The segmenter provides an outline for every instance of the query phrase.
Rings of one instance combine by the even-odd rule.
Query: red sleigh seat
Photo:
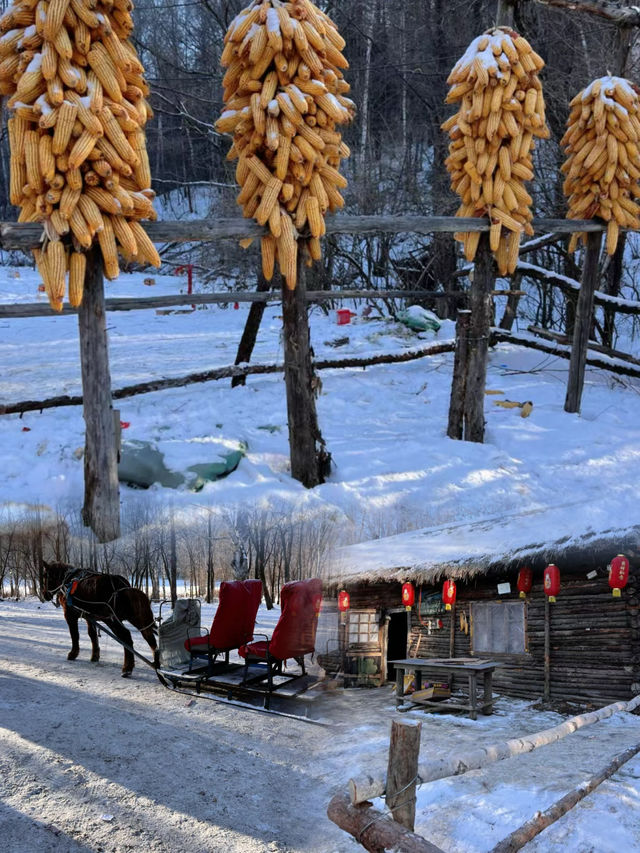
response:
[[[262,595],[262,583],[258,580],[245,580],[241,581],[222,582],[219,591],[219,602],[210,631],[205,635],[187,639],[184,644],[192,656],[207,657],[212,661],[220,654],[225,653],[227,663],[229,651],[244,645],[252,638],[257,613]]]
[[[282,666],[289,659],[295,659],[302,669],[302,675],[306,673],[303,656],[314,653],[318,618],[322,601],[322,584],[319,578],[288,583],[283,586],[281,592],[281,615],[270,639],[255,641],[245,644],[238,649],[239,655],[245,659],[245,682],[248,681],[249,664],[262,663],[266,664],[266,672],[251,681],[268,679],[269,693],[273,688],[273,675],[282,674]]]

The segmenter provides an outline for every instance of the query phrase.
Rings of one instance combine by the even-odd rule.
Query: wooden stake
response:
[[[421,730],[421,724],[394,721],[392,723],[387,774],[386,803],[395,820],[410,831],[414,831],[415,821],[416,790]]]
[[[580,411],[589,338],[593,318],[594,294],[598,283],[599,273],[599,261],[602,237],[598,234],[589,233],[587,237],[587,245],[581,282],[581,286],[578,298],[570,363],[568,384],[564,409],[569,413],[576,413]]]
[[[287,401],[291,471],[291,476],[308,488],[312,488],[324,482],[330,468],[331,459],[319,429],[315,399],[321,385],[313,368],[306,298],[306,270],[301,246],[298,254],[298,267],[297,288],[292,291],[288,289],[283,279],[282,288],[284,367]]]
[[[550,698],[550,610],[551,610],[548,596],[545,595],[544,618],[544,683],[543,698],[546,703]]]
[[[620,768],[640,751],[640,743],[617,755],[611,763],[601,772],[571,791],[552,806],[529,821],[508,836],[492,849],[491,853],[514,853],[519,850],[547,827],[555,822]]]
[[[237,365],[249,362],[251,358],[260,326],[266,307],[266,302],[252,302],[246,321],[244,329],[238,348],[236,358],[234,364]],[[258,276],[257,293],[263,293],[271,290],[271,282],[267,281],[261,272]],[[232,377],[231,387],[244,386],[246,382],[246,375]]]
[[[84,416],[86,429],[84,461],[85,494],[82,516],[85,525],[91,527],[99,542],[111,541],[120,537],[120,517],[116,438],[113,417],[105,312],[102,261],[99,247],[95,246],[87,253],[86,277],[82,303],[78,312]]]

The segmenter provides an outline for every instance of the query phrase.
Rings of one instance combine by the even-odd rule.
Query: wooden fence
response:
[[[84,415],[87,423],[85,454],[85,502],[82,516],[101,542],[119,537],[119,508],[115,440],[111,410],[111,392],[105,314],[107,310],[126,310],[174,305],[240,301],[258,302],[274,298],[274,292],[246,294],[209,294],[151,298],[142,300],[105,300],[99,254],[90,253],[85,291],[86,306],[78,312],[81,346]],[[496,269],[488,244],[489,220],[484,218],[404,216],[338,216],[327,219],[327,234],[408,233],[427,234],[475,230],[482,233],[468,298],[471,310],[465,318],[466,326],[458,337],[448,432],[451,437],[482,442],[484,435],[484,397],[487,355],[491,341],[506,340],[504,334],[490,328],[490,305],[495,291]],[[407,296],[407,291],[306,292],[304,265],[299,263],[299,285],[293,293],[282,287],[279,297],[283,306],[284,369],[287,391],[292,476],[310,488],[323,481],[330,459],[319,429],[315,407],[315,381],[306,308],[308,302],[340,298]],[[597,282],[599,251],[606,224],[589,220],[537,219],[532,223],[536,231],[551,234],[588,233],[588,242],[581,287],[574,289],[569,278],[562,284],[577,292],[577,315],[570,355],[570,371],[565,410],[579,411]],[[252,221],[243,219],[225,219],[213,221],[159,222],[143,224],[153,242],[196,243],[261,236],[265,230]],[[42,240],[41,224],[0,223],[0,248],[10,250],[35,248]],[[38,316],[48,311],[40,305],[13,305],[0,308],[4,317]],[[528,339],[514,341],[565,356],[568,352],[557,343],[535,342]],[[637,306],[625,300],[607,301],[617,311]],[[419,292],[421,298],[461,298],[457,295]],[[600,366],[615,369],[602,356]],[[104,390],[101,395],[92,393],[96,386]],[[5,413],[17,409],[5,406]],[[635,365],[630,375],[637,375]]]

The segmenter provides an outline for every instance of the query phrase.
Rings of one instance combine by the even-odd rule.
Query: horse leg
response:
[[[65,607],[65,618],[67,622],[72,643],[72,647],[67,656],[67,660],[74,660],[78,657],[79,651],[79,640],[78,617],[69,607]]]
[[[100,658],[100,649],[98,639],[98,634],[95,625],[92,621],[87,620],[87,629],[92,645],[92,649],[91,662],[98,662]]]
[[[153,656],[154,666],[157,670],[159,666],[159,651],[154,631],[151,627],[146,627],[140,630],[141,634],[153,651]]]
[[[127,609],[126,619],[137,628],[150,647],[153,652],[153,659],[155,668],[159,668],[159,652],[155,632],[155,625],[153,613],[148,598],[142,591],[133,588],[126,591]]]
[[[130,631],[120,622],[114,620],[107,623],[112,631],[116,636],[122,642],[131,647],[134,645]],[[130,649],[125,647],[124,650],[124,661],[122,671],[122,677],[129,677],[132,673],[135,661],[134,656]]]

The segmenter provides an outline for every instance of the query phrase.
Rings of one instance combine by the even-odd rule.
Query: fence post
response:
[[[447,434],[449,438],[459,440],[463,439],[463,419],[467,372],[468,368],[468,340],[471,317],[471,311],[466,309],[458,310],[456,325],[456,344]]]
[[[386,805],[393,815],[394,820],[411,831],[414,830],[415,821],[416,791],[421,731],[421,722],[415,723],[392,721],[386,788]]]
[[[580,411],[588,346],[593,316],[594,296],[599,276],[599,263],[602,235],[598,232],[587,234],[587,244],[581,281],[581,285],[578,297],[569,372],[568,384],[564,408],[567,413],[576,413]]]
[[[82,518],[85,525],[91,528],[100,542],[112,541],[120,536],[120,516],[116,437],[113,414],[106,325],[102,262],[100,247],[95,245],[88,251],[83,299],[78,311],[85,432],[84,477],[85,488]]]
[[[464,406],[464,440],[481,443],[484,439],[484,412],[487,362],[493,303],[492,298],[496,276],[496,264],[490,249],[488,234],[482,233],[476,255],[473,279],[471,287],[470,300],[471,313],[468,340],[468,360]]]

